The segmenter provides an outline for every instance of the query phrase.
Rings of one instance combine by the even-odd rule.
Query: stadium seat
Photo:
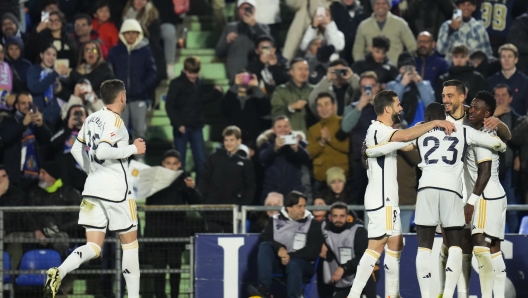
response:
[[[519,234],[528,234],[528,216],[524,216],[521,221],[520,227],[519,230]]]
[[[60,255],[57,251],[53,250],[46,249],[44,250],[32,250],[25,253],[22,258],[20,265],[20,270],[46,270],[52,267],[58,267],[61,263],[61,259]],[[20,286],[40,286],[44,285],[46,278],[46,274],[20,274],[16,279],[16,284]]]
[[[11,262],[10,257],[8,253],[4,251],[3,254],[3,267],[4,271],[7,270],[11,270]],[[10,283],[11,281],[11,275],[9,274],[4,274],[3,283]]]

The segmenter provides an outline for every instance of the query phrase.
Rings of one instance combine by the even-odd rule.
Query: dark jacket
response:
[[[22,135],[26,131],[26,127],[14,117],[10,117],[4,119],[0,126],[0,138],[2,139],[4,151],[4,165],[12,183],[17,184],[22,175],[20,170],[21,162]],[[40,127],[36,127],[35,132],[37,155],[41,149],[50,142],[51,133],[45,124]],[[42,162],[42,159],[39,154],[38,162]]]
[[[247,205],[251,204],[254,198],[255,190],[255,173],[251,161],[236,154],[232,155],[222,148],[207,158],[202,174],[199,190],[202,195],[204,204],[230,204]]]
[[[87,74],[80,74],[77,69],[73,69],[70,74],[69,87],[70,91],[74,90],[75,86],[81,79],[85,79],[89,80],[92,86],[94,92],[98,98],[101,98],[100,91],[101,84],[105,81],[110,79],[114,79],[115,77],[110,66],[107,62],[102,61],[97,67]]]
[[[146,212],[144,236],[147,237],[187,237],[191,236],[191,232],[186,223],[186,212],[179,211],[169,212],[164,211],[160,212]],[[167,187],[157,192],[146,199],[146,205],[149,206],[200,204],[200,195],[196,189],[187,187],[184,180],[189,177],[189,173],[183,172],[180,176]]]
[[[296,258],[305,260],[311,262],[315,261],[318,257],[324,240],[321,229],[320,223],[314,219],[312,219],[310,225],[306,238],[306,243],[305,247],[301,249],[294,252],[289,253],[290,258]],[[280,248],[285,246],[280,243],[275,241],[273,236],[274,232],[273,225],[274,225],[272,216],[268,221],[268,223],[265,228],[260,237],[260,240],[266,242],[271,243],[274,248],[276,254]],[[280,212],[279,217],[281,219],[290,219],[284,215],[286,211],[284,207]],[[306,214],[309,214],[309,212],[305,212],[305,216],[298,222],[304,222],[308,220]]]
[[[345,275],[351,275],[356,273],[356,270],[363,255],[368,246],[368,235],[367,230],[363,227],[358,227],[355,234],[354,241],[354,253],[355,257],[346,263],[342,265],[345,270]],[[325,229],[333,232],[334,233],[342,233],[345,229],[349,229],[358,223],[352,222],[353,223],[348,222],[342,227],[339,228],[327,221]],[[329,262],[333,261],[336,257],[333,251],[332,251],[327,244],[328,249],[325,260]]]
[[[148,46],[148,40],[144,39],[129,52],[126,45],[120,40],[118,44],[110,50],[107,59],[108,64],[110,65],[116,78],[124,82],[127,92],[127,101],[131,101],[146,100],[150,99],[150,92],[155,88],[156,78],[156,68],[151,50]]]
[[[513,99],[511,103],[511,107],[517,112],[521,115],[526,115],[528,110],[528,76],[523,73],[518,69],[516,71],[509,79],[505,78],[501,71],[494,74],[487,79],[487,88],[489,91],[493,91],[493,89],[497,84],[502,83],[507,85],[511,88],[513,95]]]
[[[204,116],[204,104],[220,99],[223,95],[222,93],[211,86],[204,85],[202,79],[198,79],[196,83],[189,81],[186,75],[182,72],[180,76],[172,80],[170,83],[166,97],[165,109],[173,127],[177,131],[180,126],[184,126],[198,128],[203,127],[205,123]]]
[[[234,125],[240,128],[242,132],[242,139],[244,143],[255,141],[262,131],[266,129],[261,124],[261,119],[262,117],[270,114],[271,108],[270,100],[265,95],[259,87],[253,87],[248,90],[246,96],[238,96],[237,92],[238,88],[235,84],[225,95],[221,104],[222,111],[227,121],[227,125]]]
[[[344,34],[345,38],[345,47],[340,53],[341,58],[345,59],[351,66],[353,62],[352,50],[355,39],[356,33],[360,23],[368,17],[364,12],[362,7],[357,5],[355,2],[350,9],[354,11],[354,16],[352,17],[348,8],[343,5],[341,1],[334,1],[330,6],[330,10],[333,21],[336,23],[338,29]]]
[[[25,212],[4,212],[3,217],[5,235],[15,232],[25,232],[30,231],[27,226],[29,219],[31,213]],[[27,196],[21,191],[17,188],[12,185],[11,184],[5,194],[0,196],[0,207],[7,207],[28,206],[27,201]]]
[[[60,122],[60,107],[55,97],[60,97],[59,94],[54,94],[52,98],[45,100],[44,94],[48,89],[51,86],[56,83],[59,74],[54,70],[48,74],[44,79],[40,79],[42,72],[46,70],[39,64],[35,64],[28,69],[27,74],[27,86],[33,97],[33,104],[37,106],[42,114],[44,119],[51,129],[53,130],[58,122]],[[60,92],[66,92],[65,88]],[[64,100],[66,100],[70,97],[65,97]]]
[[[432,55],[426,56],[420,56],[415,53],[416,69],[417,71],[424,80],[428,80],[431,84],[431,86],[436,86],[436,82],[439,77],[449,71],[449,64],[445,60],[445,59],[438,55],[436,51]]]
[[[247,67],[247,72],[257,75],[260,87],[264,86],[266,95],[271,98],[272,95],[276,87],[286,83],[290,80],[290,76],[284,62],[279,60],[277,64],[272,66],[270,65],[267,66],[268,71],[270,72],[273,78],[274,83],[272,86],[263,80],[262,71],[265,69],[266,65],[260,61],[258,57],[252,60]]]
[[[336,195],[332,190],[330,186],[320,194],[320,197],[328,204],[326,205],[330,205],[336,202],[342,202],[347,204],[348,205],[353,205],[358,203],[354,201],[354,196],[350,183],[345,183],[344,187],[341,193],[337,196]]]
[[[27,71],[32,65],[30,61],[24,58],[24,45],[22,41],[19,37],[12,37],[7,39],[4,48],[6,59],[10,64],[12,68],[17,74],[21,82],[24,86],[23,90],[27,89]],[[15,44],[19,46],[21,51],[21,54],[19,58],[15,60],[10,57],[7,51],[7,49],[11,44]]]
[[[276,192],[281,193],[285,197],[293,190],[304,192],[305,190],[301,179],[302,173],[301,169],[303,165],[309,166],[310,162],[309,154],[306,149],[307,143],[304,134],[300,132],[291,132],[303,137],[299,144],[297,153],[290,146],[286,145],[282,147],[277,151],[274,149],[276,137],[270,130],[264,133],[258,138],[259,150],[259,161],[264,167],[264,179],[262,195],[263,199],[271,192]]]
[[[436,101],[442,104],[442,99],[443,83],[448,80],[452,80],[454,79],[462,81],[465,84],[469,91],[466,100],[468,102],[472,100],[478,91],[486,90],[486,82],[484,77],[480,73],[476,72],[474,67],[469,65],[463,66],[455,66],[451,65],[448,73],[441,75],[437,81],[435,92]]]
[[[45,29],[38,34],[35,30],[30,37],[29,43],[31,46],[26,47],[26,50],[32,52],[30,61],[34,63],[40,60],[39,53],[42,47],[53,44],[57,41],[62,45],[57,50],[57,59],[65,59],[69,60],[69,67],[73,68],[77,65],[78,49],[75,42],[71,36],[67,34],[64,28],[59,39],[55,39],[49,29]]]
[[[518,69],[522,71],[523,73],[528,74],[528,13],[525,13],[514,20],[513,24],[508,34],[508,38],[507,39],[508,43],[512,43],[516,46],[519,52],[519,60],[517,65],[516,65]]]
[[[352,71],[360,76],[363,72],[368,71],[374,71],[378,77],[378,81],[382,84],[387,83],[395,79],[399,73],[397,68],[389,62],[388,58],[386,56],[383,63],[377,63],[373,58],[370,53],[363,58],[355,62],[352,66]]]
[[[179,19],[178,15],[176,15],[174,7],[173,1],[161,0],[152,0],[152,2],[158,11],[159,13],[159,17],[161,24],[168,23],[172,24],[176,24],[180,20]]]

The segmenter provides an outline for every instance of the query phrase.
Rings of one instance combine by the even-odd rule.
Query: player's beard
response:
[[[401,118],[399,113],[398,113],[393,110],[393,115],[392,113],[391,117],[393,124],[397,124],[401,123]]]

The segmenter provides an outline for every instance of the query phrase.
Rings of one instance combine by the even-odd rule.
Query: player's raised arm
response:
[[[387,154],[394,151],[405,149],[408,147],[413,147],[413,144],[410,142],[390,142],[382,144],[375,146],[373,146],[367,149],[366,152],[367,157],[373,158],[386,155]]]
[[[421,136],[431,130],[435,128],[442,128],[445,130],[446,134],[450,135],[454,131],[456,131],[456,127],[455,124],[446,120],[435,120],[423,124],[414,126],[414,127],[403,130],[397,130],[393,135],[390,141],[393,142],[406,142],[411,141]]]
[[[475,145],[501,152],[506,152],[507,146],[502,140],[497,137],[491,135],[474,129],[468,126],[464,126],[466,133],[468,145]]]

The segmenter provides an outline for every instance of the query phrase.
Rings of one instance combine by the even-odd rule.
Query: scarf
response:
[[[35,125],[30,123],[25,131],[22,136],[21,147],[21,170],[23,173],[23,177],[34,179],[38,179],[39,173],[38,159],[37,152],[35,134]],[[17,110],[15,117],[21,123],[25,116]]]
[[[52,99],[53,99],[53,85],[50,85],[44,92],[43,94],[44,100],[46,104]],[[48,75],[51,71],[48,69],[43,69],[40,74],[40,76],[39,80],[42,80],[48,76]]]
[[[9,65],[5,62],[0,62],[0,90],[6,90],[9,92],[11,92],[13,84],[13,78],[12,71]]]
[[[57,179],[54,184],[44,190],[49,193],[54,193],[60,188],[63,186],[63,183],[61,179]]]

